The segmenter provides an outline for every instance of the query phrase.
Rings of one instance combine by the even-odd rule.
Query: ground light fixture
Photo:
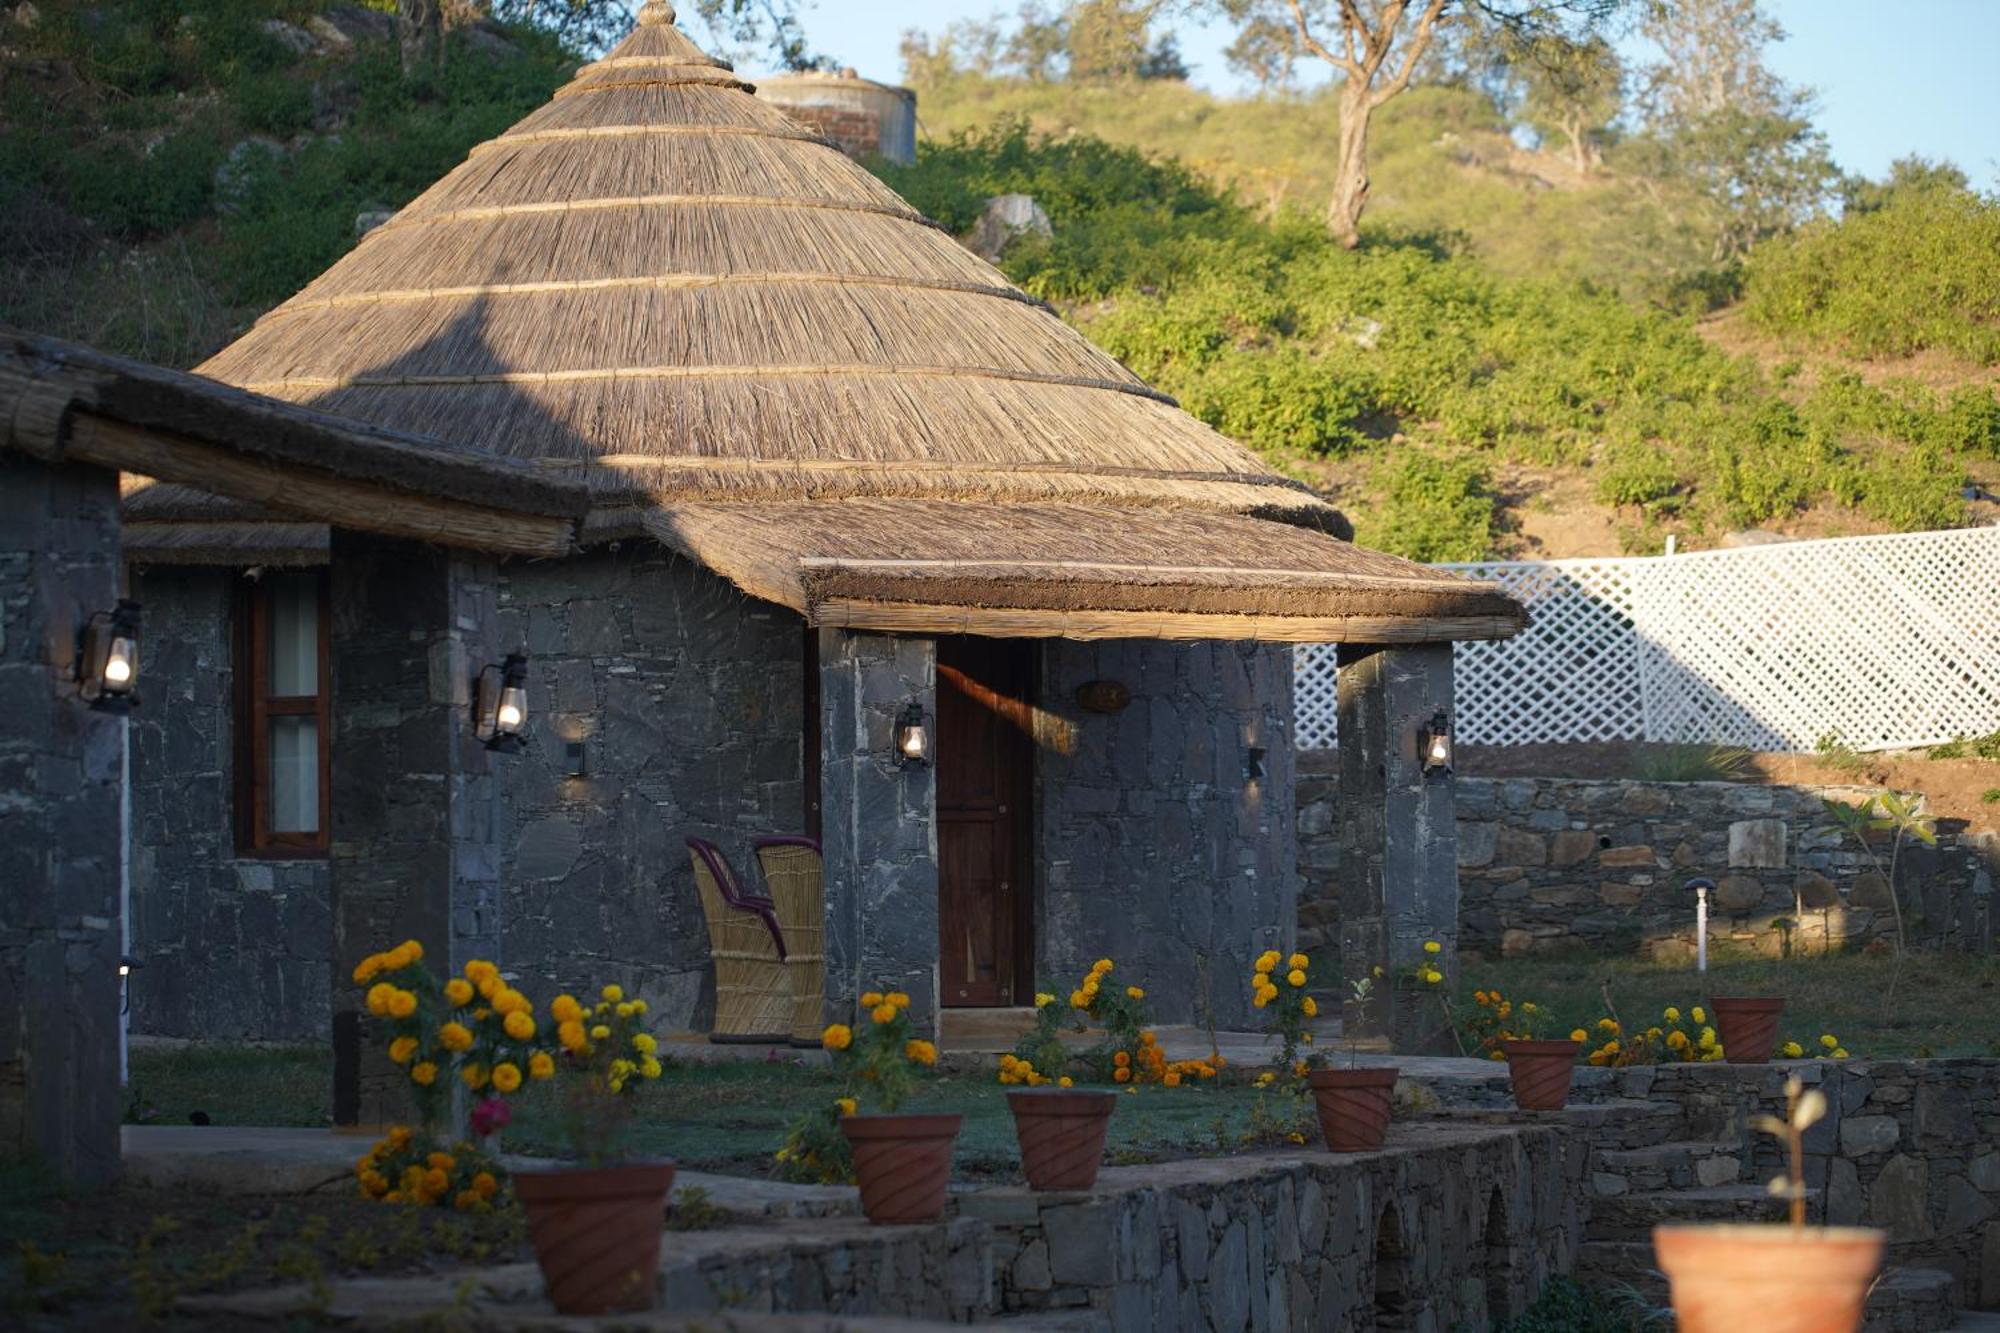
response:
[[[95,710],[125,714],[137,700],[135,691],[139,669],[140,605],[136,602],[122,598],[112,611],[93,614],[80,632],[77,665],[78,694]]]
[[[519,753],[523,744],[522,735],[527,718],[527,659],[522,654],[510,654],[498,665],[489,664],[479,674],[475,694],[475,737],[490,750],[501,753]]]
[[[1429,723],[1418,730],[1419,756],[1422,772],[1427,776],[1451,773],[1453,764],[1453,742],[1450,717],[1440,709],[1432,718]]]
[[[931,759],[931,734],[921,704],[912,702],[901,712],[895,731],[895,760],[901,767],[917,767],[927,765]]]

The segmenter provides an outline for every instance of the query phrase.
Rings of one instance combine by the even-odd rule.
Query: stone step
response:
[[[1959,1319],[1959,1296],[1957,1283],[1949,1272],[1924,1268],[1890,1268],[1870,1291],[1862,1333],[1943,1333],[1954,1328]]]
[[[1736,1145],[1699,1141],[1666,1142],[1643,1148],[1603,1150],[1594,1154],[1591,1166],[1593,1192],[1600,1197],[1640,1192],[1719,1186],[1739,1181],[1742,1163]]]
[[[1582,1286],[1598,1288],[1628,1287],[1649,1304],[1664,1306],[1668,1298],[1668,1285],[1664,1274],[1658,1271],[1651,1240],[1627,1241],[1592,1241],[1586,1242],[1579,1248],[1573,1275]]]
[[[1612,1099],[1580,1104],[1573,1102],[1561,1112],[1567,1120],[1588,1132],[1592,1143],[1600,1152],[1637,1149],[1678,1141],[1683,1133],[1681,1108],[1671,1103],[1621,1099]]]
[[[1594,1241],[1647,1241],[1656,1225],[1713,1222],[1772,1222],[1784,1220],[1786,1201],[1772,1197],[1763,1185],[1730,1184],[1717,1186],[1637,1192],[1594,1199],[1585,1237]],[[1808,1215],[1817,1216],[1820,1190],[1808,1190]]]

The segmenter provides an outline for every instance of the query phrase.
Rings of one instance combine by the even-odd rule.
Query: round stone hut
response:
[[[1357,957],[1387,958],[1456,927],[1449,782],[1416,754],[1418,732],[1450,709],[1450,642],[1513,633],[1521,609],[1492,588],[1354,546],[1336,509],[1181,410],[684,37],[655,0],[628,39],[360,242],[350,254],[199,370],[215,380],[406,436],[415,455],[495,455],[590,492],[576,548],[555,558],[504,557],[296,519],[181,487],[133,482],[124,501],[134,592],[147,606],[150,704],[133,722],[134,1029],[188,1036],[317,1036],[356,1000],[344,978],[383,941],[418,934],[441,959],[488,955],[535,987],[615,980],[654,997],[668,1022],[702,1030],[713,1011],[714,975],[685,839],[712,840],[748,876],[754,839],[803,833],[823,844],[828,1009],[878,985],[910,991],[928,1024],[968,1009],[1018,1009],[1102,955],[1145,984],[1163,1022],[1245,1020],[1239,977],[1260,950],[1289,945],[1295,896],[1291,644],[1340,642],[1353,697],[1343,724],[1348,934]],[[527,694],[525,746],[511,754],[481,745],[471,723],[473,684],[515,654]],[[916,762],[896,742],[914,720],[930,741]]]

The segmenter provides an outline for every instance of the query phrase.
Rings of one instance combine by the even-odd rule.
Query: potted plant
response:
[[[936,1064],[936,1048],[930,1041],[910,1037],[908,994],[871,992],[861,996],[861,1019],[856,1028],[834,1023],[823,1032],[821,1041],[848,1082],[838,1127],[849,1148],[864,1213],[875,1224],[927,1222],[940,1217],[946,1203],[954,1145],[963,1119],[958,1113],[900,1114],[899,1109],[915,1088],[919,1072]],[[865,1098],[881,1109],[863,1114],[859,1106]]]
[[[1374,1151],[1382,1147],[1391,1115],[1391,1097],[1399,1073],[1395,1066],[1363,1069],[1358,1065],[1359,1037],[1358,1029],[1350,1039],[1348,1068],[1312,1068],[1307,1075],[1322,1132],[1329,1150],[1336,1152]],[[1357,1016],[1365,1013],[1373,995],[1373,977],[1364,977],[1349,984],[1353,1003],[1348,1010]],[[1316,1013],[1311,997],[1306,997],[1300,1022]]]
[[[551,1300],[563,1314],[586,1315],[647,1310],[654,1304],[661,1233],[676,1166],[671,1161],[636,1157],[630,1149],[630,1132],[635,1098],[662,1076],[656,1040],[647,1027],[647,1003],[609,984],[592,1006],[561,994],[549,1006],[562,1056],[554,1063],[560,1110],[558,1121],[569,1162],[514,1172],[514,1187],[526,1213],[530,1237]],[[488,978],[471,977],[485,997]],[[509,1091],[496,1077],[495,1089]]]
[[[1025,1177],[1035,1190],[1084,1190],[1095,1184],[1117,1096],[1107,1090],[1077,1089],[1068,1075],[1042,1073],[1041,1069],[1060,1070],[1066,1055],[1058,1034],[1065,1017],[1053,993],[1036,994],[1036,1023],[1013,1052],[1000,1058],[999,1081],[1004,1085],[1025,1085],[1026,1090],[1008,1092],[1007,1101],[1014,1119]]]
[[[1788,1225],[1730,1224],[1656,1227],[1653,1235],[1657,1259],[1670,1282],[1672,1301],[1681,1333],[1734,1333],[1753,1328],[1765,1333],[1850,1333],[1862,1325],[1867,1295],[1883,1259],[1887,1236],[1882,1230],[1857,1228],[1807,1227],[1802,1134],[1826,1114],[1827,1102],[1820,1090],[1805,1091],[1796,1076],[1786,1083],[1787,1117],[1760,1116],[1755,1127],[1784,1139],[1788,1148],[1788,1173],[1771,1182],[1771,1192],[1790,1201]]]
[[[1531,1000],[1515,1005],[1496,990],[1480,990],[1474,994],[1476,1008],[1465,1027],[1491,1059],[1504,1059],[1508,1065],[1512,1092],[1517,1109],[1542,1111],[1561,1109],[1566,1103],[1573,1079],[1576,1061],[1585,1044],[1580,1029],[1567,1040],[1545,1039],[1539,1036],[1549,1018],[1545,1010]]]
[[[1717,996],[1710,999],[1719,1032],[1725,1062],[1744,1064],[1769,1062],[1777,1043],[1778,1022],[1785,1003],[1783,997]]]

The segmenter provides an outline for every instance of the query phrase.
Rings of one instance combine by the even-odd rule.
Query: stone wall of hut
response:
[[[501,643],[524,646],[530,660],[530,742],[501,768],[508,827],[502,835],[502,966],[534,994],[613,982],[650,996],[663,1026],[702,1028],[714,1010],[708,941],[685,842],[691,834],[717,842],[746,881],[757,880],[751,844],[757,837],[801,832],[804,638],[800,617],[785,608],[746,597],[719,577],[648,542],[555,562],[512,561],[501,568]],[[570,775],[570,742],[583,744],[583,775]]]
[[[131,572],[131,594],[143,606],[140,706],[131,713],[131,952],[143,964],[128,978],[132,1033],[195,1039],[324,1039],[329,1029],[331,934],[326,860],[243,857],[236,852],[234,812],[235,674],[230,627],[242,571],[225,568],[149,566]]]
[[[1043,653],[1042,706],[1070,722],[1069,753],[1045,745],[1037,756],[1039,859],[1038,978],[1064,993],[1096,957],[1113,957],[1121,975],[1144,983],[1157,1020],[1241,1025],[1249,1018],[1244,978],[1263,949],[1289,947],[1298,887],[1294,833],[1291,652],[1283,645],[1137,640],[1049,641]],[[1075,702],[1079,685],[1096,680],[1120,682],[1130,691],[1130,703],[1112,714],[1087,711]]]

